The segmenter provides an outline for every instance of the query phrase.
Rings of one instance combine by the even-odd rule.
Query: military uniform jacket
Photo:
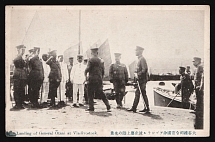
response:
[[[85,80],[85,78],[84,74],[86,67],[83,63],[78,63],[74,65],[71,72],[70,77],[71,81],[76,84],[83,84]]]
[[[39,58],[38,56],[34,56],[34,57],[30,59],[29,64],[29,65],[31,68],[31,70],[29,74],[29,79],[32,80],[32,79],[35,80],[43,80],[44,78],[44,71],[43,67],[42,62]]]
[[[13,61],[15,68],[13,75],[13,79],[27,79],[27,74],[25,69],[26,65],[26,64],[21,55],[20,55],[16,57]]]
[[[192,92],[194,87],[191,79],[189,74],[185,74],[185,73],[180,76],[182,90],[187,89],[191,92]]]
[[[128,79],[128,73],[127,69],[125,65],[121,63],[113,63],[115,64],[111,64],[109,71],[109,75],[110,79],[111,82],[115,81],[119,81],[123,84],[127,83]]]
[[[200,86],[201,82],[201,80],[203,72],[203,66],[202,65],[198,65],[195,71],[194,76],[195,86]]]
[[[136,67],[136,71],[134,72],[136,72],[138,76],[138,80],[140,83],[145,82],[147,82],[149,78],[148,73],[148,67],[145,59],[142,55],[138,57],[137,66]]]
[[[92,57],[94,58],[90,58],[86,69],[85,72],[85,74],[89,73],[89,83],[102,83],[103,78],[104,74],[104,64],[101,59],[97,57]]]
[[[48,78],[53,80],[57,80],[57,79],[61,81],[62,77],[60,65],[58,61],[52,59],[50,60],[47,62],[46,62],[50,67],[51,70],[49,74]]]

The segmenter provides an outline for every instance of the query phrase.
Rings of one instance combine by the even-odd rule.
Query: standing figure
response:
[[[143,48],[139,46],[137,46],[136,49],[136,55],[138,58],[138,60],[136,70],[134,75],[137,80],[138,85],[139,84],[137,88],[136,89],[135,93],[135,97],[132,108],[127,110],[130,111],[136,112],[136,109],[138,105],[140,97],[140,93],[141,93],[143,98],[144,104],[144,109],[139,112],[148,112],[150,111],[149,106],[148,99],[146,93],[146,84],[149,78],[148,73],[148,67],[145,59],[142,54],[144,49],[145,48]]]
[[[31,68],[31,70],[29,74],[30,91],[30,101],[32,104],[32,108],[40,108],[40,106],[38,102],[38,99],[40,95],[40,89],[43,83],[44,77],[44,71],[43,67],[42,62],[39,58],[40,48],[38,47],[34,47],[34,56],[30,59],[29,64],[29,65]]]
[[[59,88],[58,97],[57,97],[59,101],[59,106],[64,106],[65,104],[66,94],[65,96],[66,92],[65,94],[66,90],[66,82],[68,79],[68,75],[67,66],[63,61],[63,55],[59,55],[58,58],[58,59],[60,66],[61,70],[62,78]]]
[[[16,46],[18,53],[17,57],[13,60],[13,61],[15,68],[13,75],[14,87],[14,94],[15,106],[12,108],[17,109],[24,109],[24,107],[22,105],[25,93],[25,87],[27,79],[27,74],[25,69],[26,65],[26,64],[22,57],[23,56],[25,52],[25,48],[27,48],[23,45],[18,45],[20,46]]]
[[[187,68],[183,67],[178,67],[180,68],[179,70],[179,74],[181,74],[180,81],[181,79],[181,87],[182,103],[182,108],[189,109],[190,105],[189,100],[190,96],[193,91],[193,87],[194,87],[191,79],[188,73],[187,75],[185,72],[185,69]]]
[[[49,59],[45,62],[50,66],[50,72],[48,77],[49,79],[49,89],[48,98],[52,99],[51,100],[50,106],[52,107],[56,107],[55,101],[55,97],[57,97],[57,88],[59,87],[62,77],[60,65],[56,58],[57,57],[56,50],[52,50],[54,51],[49,52],[49,57],[50,55]]]
[[[203,86],[204,82],[203,77],[203,66],[201,64],[201,58],[197,57],[194,57],[193,64],[194,65],[196,69],[194,73],[195,90],[197,100],[196,105],[196,116],[195,129],[203,129],[203,117],[204,111],[203,113],[204,107],[204,99]]]
[[[88,104],[88,91],[87,93],[88,88],[87,90],[88,86],[87,82],[88,80],[88,73],[87,76],[87,80],[85,81],[84,88],[84,96],[85,104]],[[84,60],[85,69],[86,69],[88,61],[88,60],[86,57]]]
[[[186,70],[186,74],[188,74],[190,76],[191,75],[190,66],[187,66]]]
[[[84,73],[86,68],[86,66],[82,63],[83,57],[82,55],[77,55],[77,57],[78,63],[73,66],[71,73],[70,79],[73,84],[73,106],[77,107],[82,106],[83,106],[84,102],[83,104],[84,89],[84,85],[85,79]],[[79,91],[79,95],[78,93]]]
[[[87,73],[89,73],[88,86],[88,90],[89,104],[89,108],[85,111],[94,111],[94,100],[93,102],[94,97],[94,93],[99,93],[102,100],[106,106],[107,108],[107,112],[111,112],[109,102],[106,97],[103,91],[103,85],[104,69],[104,65],[102,61],[98,56],[98,48],[94,48],[90,50],[92,51],[91,52],[92,58],[90,58],[86,69],[85,72],[85,77],[87,81]]]
[[[94,97],[94,99],[98,99],[101,100],[101,97],[99,93],[97,92],[95,92]],[[102,66],[104,66],[104,60],[103,59],[99,57],[101,60]],[[96,103],[95,101],[94,103]]]
[[[49,85],[49,81],[48,77],[50,70],[49,66],[46,64],[46,62],[48,59],[48,54],[43,54],[42,57],[43,61],[42,61],[44,72],[44,78],[42,86],[41,90],[42,88],[42,93],[41,102],[43,107],[46,107],[47,105],[48,93]]]
[[[115,94],[116,92],[116,98],[117,108],[121,108],[122,106],[122,100],[125,94],[125,86],[128,81],[128,72],[126,67],[125,64],[120,63],[121,55],[120,53],[115,53],[115,61],[117,61],[113,64],[111,64],[109,71],[110,82],[113,83]]]
[[[27,84],[25,88],[27,89],[25,89],[26,91],[27,96],[26,94],[26,100],[28,100],[29,102],[30,98],[29,95],[30,97],[30,87],[29,74],[31,70],[31,68],[29,64],[29,62],[32,57],[34,53],[34,49],[30,49],[29,52],[28,56],[25,58],[26,63],[27,77]]]
[[[68,73],[67,71],[68,77],[68,81],[66,83],[66,97],[68,97],[68,100],[71,101],[73,100],[72,96],[73,98],[73,84],[71,82],[70,77],[73,66],[73,57],[70,57],[69,59],[69,63],[67,66]]]

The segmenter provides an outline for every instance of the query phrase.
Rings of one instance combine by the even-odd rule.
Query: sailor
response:
[[[78,56],[77,54],[77,57],[78,63],[73,66],[71,73],[70,79],[73,84],[73,106],[77,107],[82,106],[84,105],[83,100],[84,92],[84,88],[85,78],[84,74],[86,67],[83,63],[82,60],[83,60],[83,56],[79,54]]]
[[[30,91],[30,101],[32,104],[32,108],[41,108],[38,102],[38,99],[40,95],[40,89],[43,83],[44,77],[44,71],[43,67],[42,62],[39,58],[40,48],[38,47],[34,47],[34,54],[32,58],[31,58],[29,62],[29,66],[31,67],[31,70],[29,74]]]
[[[45,107],[49,104],[47,102],[48,96],[49,82],[48,76],[50,71],[50,68],[49,67],[46,63],[46,62],[48,59],[48,54],[43,54],[42,56],[42,60],[44,61],[42,61],[44,72],[44,78],[43,82],[42,87],[41,86],[42,92],[41,103],[43,107]]]
[[[202,82],[204,82],[204,80],[202,80],[203,76],[203,65],[201,65],[201,58],[197,57],[194,57],[193,64],[196,69],[195,68],[194,77],[195,91],[197,100],[196,105],[196,119],[195,128],[198,129],[203,129],[203,117],[204,103],[203,105],[204,101],[203,90],[203,86],[201,87]]]
[[[109,71],[110,82],[113,83],[115,94],[116,92],[116,98],[117,108],[121,108],[122,106],[122,100],[125,94],[125,86],[128,81],[128,72],[126,66],[120,62],[121,56],[121,55],[122,54],[118,53],[113,54],[115,55],[115,60],[116,62],[112,64],[111,65]]]
[[[92,57],[89,59],[87,67],[85,71],[85,77],[87,81],[87,73],[89,73],[88,86],[88,90],[89,104],[89,108],[85,111],[94,111],[94,100],[93,102],[94,97],[94,93],[99,93],[102,100],[106,106],[107,108],[107,112],[111,112],[110,107],[109,101],[107,99],[103,91],[103,85],[104,69],[104,64],[98,56],[98,48],[93,48],[92,47],[91,52]]]
[[[181,82],[179,83],[181,83],[182,103],[182,108],[187,109],[189,109],[190,103],[189,104],[189,99],[191,95],[191,94],[193,91],[193,87],[194,87],[191,79],[188,73],[187,75],[185,72],[186,68],[184,67],[178,67],[180,68],[179,71],[180,76],[181,74],[180,78]]]
[[[65,106],[65,101],[66,97],[65,95],[66,89],[65,91],[66,87],[65,88],[66,84],[67,79],[68,81],[68,76],[67,65],[62,61],[64,61],[63,56],[64,55],[60,55],[59,54],[58,59],[60,66],[61,70],[62,78],[59,88],[58,95],[58,97],[57,97],[59,101],[58,105],[61,106]]]
[[[23,56],[25,52],[25,48],[27,48],[23,45],[18,45],[20,46],[16,46],[18,53],[17,57],[16,57],[13,61],[15,68],[13,75],[14,87],[14,94],[15,106],[12,108],[17,109],[24,109],[24,107],[22,105],[25,93],[25,87],[27,79],[27,74],[25,69],[26,65],[26,64],[23,58],[21,57]]]
[[[69,63],[67,66],[68,73],[67,71],[68,77],[68,81],[66,83],[66,97],[68,97],[69,101],[72,101],[73,91],[73,84],[71,82],[70,78],[71,72],[73,65],[73,57],[70,57],[69,59]]]
[[[52,99],[51,100],[51,102],[50,106],[52,107],[56,107],[55,101],[55,97],[57,97],[57,90],[60,84],[62,77],[60,65],[58,61],[57,60],[57,55],[56,50],[52,50],[54,51],[49,52],[49,58],[46,62],[50,67],[50,72],[48,77],[49,79],[49,89],[48,98]]]
[[[84,96],[85,104],[88,104],[88,96],[87,92],[88,84],[87,84],[88,78],[87,80],[86,82],[85,80],[84,89]],[[88,59],[89,58],[85,58],[84,61],[85,69],[87,67]],[[88,77],[88,75],[87,73],[87,79]]]
[[[136,55],[138,58],[138,60],[136,70],[134,74],[134,75],[137,80],[138,85],[139,83],[139,87],[137,87],[135,92],[135,96],[132,108],[127,110],[130,111],[136,112],[136,109],[138,105],[140,97],[140,93],[141,93],[144,101],[144,109],[138,112],[149,112],[150,110],[148,100],[146,93],[146,84],[149,78],[148,73],[148,67],[145,59],[142,54],[144,49],[145,48],[139,47],[141,46],[136,46]],[[140,91],[139,89],[140,87]]]

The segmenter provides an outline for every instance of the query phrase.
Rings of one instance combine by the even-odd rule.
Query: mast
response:
[[[35,16],[37,12],[36,10],[35,13],[31,21],[29,26],[28,27],[26,31],[25,29],[25,34],[23,40],[22,41],[22,45],[25,39],[27,34],[27,33],[30,27]]]
[[[81,23],[81,10],[79,10],[79,45],[78,54],[80,54],[80,41],[81,29],[81,25],[80,27]]]

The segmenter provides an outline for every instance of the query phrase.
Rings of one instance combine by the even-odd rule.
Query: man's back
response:
[[[104,64],[103,64],[101,59],[97,57],[94,57],[90,58],[85,72],[89,72],[89,81],[90,83],[97,82],[102,82],[103,77],[104,73]]]
[[[30,59],[29,64],[31,66],[31,70],[29,76],[29,78],[37,80],[43,80],[44,76],[44,71],[42,63],[39,58],[38,56],[34,56],[34,57]]]
[[[25,65],[25,64],[24,60],[23,60],[21,55],[20,55],[16,57],[13,62],[14,62],[15,69],[13,75],[13,79],[27,79],[27,75],[24,69]]]

